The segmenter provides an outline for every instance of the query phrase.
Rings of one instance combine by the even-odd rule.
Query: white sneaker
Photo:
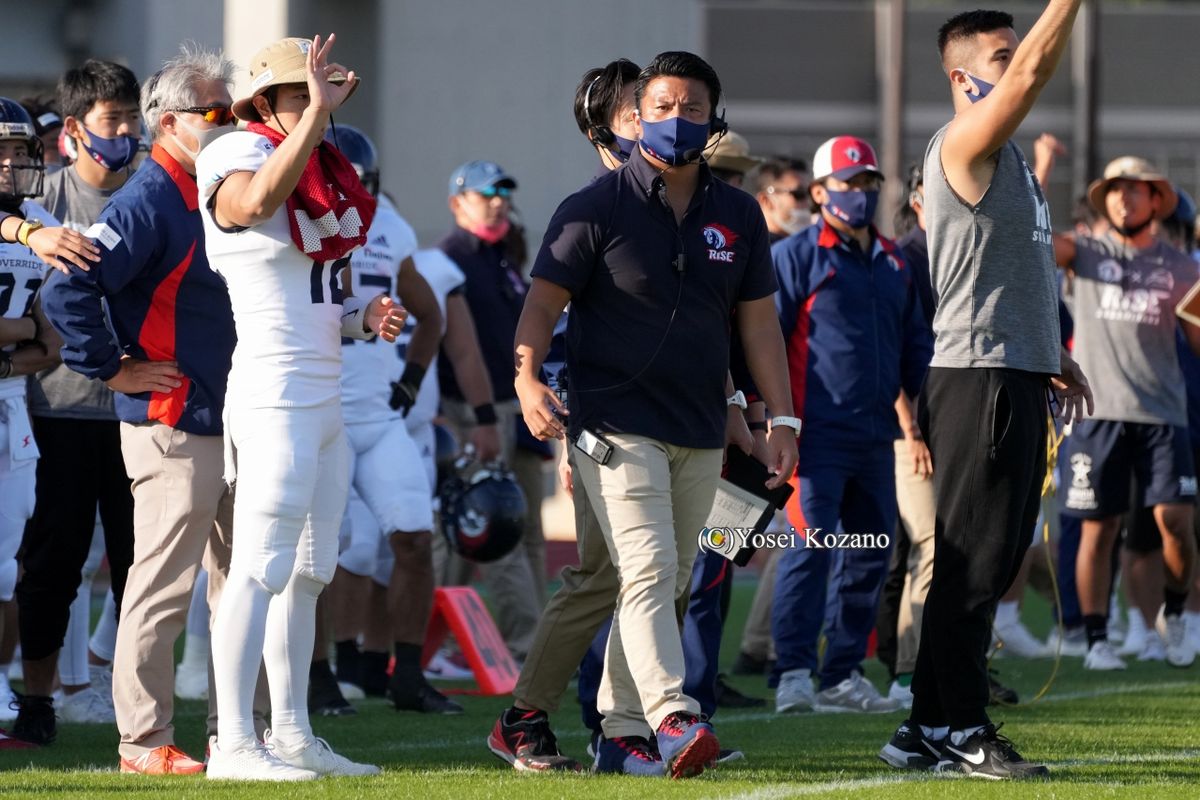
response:
[[[889,688],[888,697],[899,702],[904,709],[912,709],[913,699],[913,695],[910,686],[903,686],[897,681],[893,681]]]
[[[313,780],[319,777],[316,772],[296,767],[284,762],[273,752],[261,744],[246,748],[226,752],[221,750],[214,737],[210,742],[206,773],[207,779],[222,780],[267,781],[304,781]]]
[[[64,696],[58,706],[58,717],[65,722],[96,724],[115,724],[115,714],[112,704],[104,699],[93,686],[73,694]]]
[[[1097,671],[1108,671],[1123,670],[1127,668],[1125,663],[1116,653],[1110,643],[1105,640],[1101,640],[1094,643],[1090,648],[1084,660],[1083,665],[1085,669]]]
[[[88,668],[89,672],[89,681],[91,686],[110,707],[113,705],[112,681],[113,677],[111,666],[89,664]]]
[[[474,674],[469,669],[465,669],[452,661],[445,649],[437,651],[423,670],[427,680],[444,680],[453,681],[474,679]]]
[[[1085,630],[1081,627],[1065,628],[1061,635],[1059,630],[1056,626],[1049,634],[1046,644],[1047,653],[1052,657],[1057,653],[1063,657],[1076,657],[1081,658],[1087,655],[1088,650]]]
[[[1048,655],[1045,644],[1039,640],[1018,620],[995,625],[994,634],[1004,645],[999,651],[1001,655],[1011,655],[1026,658],[1042,658]]]
[[[853,673],[850,678],[844,680],[836,686],[817,693],[813,707],[815,711],[829,713],[887,713],[901,709],[901,702],[890,697],[884,698],[874,686],[859,673]]]
[[[1117,651],[1120,656],[1138,656],[1146,646],[1147,635],[1148,629],[1140,611],[1132,607],[1128,612],[1127,618],[1128,622],[1125,640],[1122,646]]]
[[[288,751],[272,740],[271,732],[267,731],[264,735],[265,744],[284,763],[301,770],[311,771],[319,775],[344,776],[367,776],[380,774],[382,770],[378,766],[354,762],[334,752],[327,742],[317,736],[305,747],[298,751]]]
[[[18,711],[15,706],[16,698],[12,691],[6,674],[0,673],[0,721],[8,722],[17,719]]]
[[[209,689],[209,677],[206,663],[198,667],[188,664],[184,661],[180,663],[176,669],[174,691],[176,696],[185,700],[207,700]]]
[[[796,669],[782,673],[776,692],[776,713],[784,713],[814,710],[815,694],[809,669]]]
[[[348,682],[338,682],[338,685],[344,699],[348,701],[357,700],[362,700],[366,698],[365,693],[361,687],[355,684]]]
[[[1166,658],[1166,652],[1163,641],[1157,632],[1158,631],[1150,630],[1145,635],[1144,645],[1137,656],[1137,660],[1142,662],[1157,661],[1164,661]]]
[[[1200,612],[1185,612],[1184,617],[1187,627],[1187,633],[1193,649],[1200,654]]]
[[[1186,623],[1182,615],[1165,616],[1164,610],[1160,609],[1156,622],[1156,629],[1159,635],[1165,643],[1165,655],[1167,663],[1176,667],[1189,667],[1195,660],[1196,654],[1188,638]]]

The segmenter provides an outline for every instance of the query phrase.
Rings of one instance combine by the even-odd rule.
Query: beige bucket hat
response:
[[[306,59],[312,43],[309,39],[290,37],[275,42],[259,50],[253,57],[250,64],[250,95],[233,102],[232,111],[239,119],[250,122],[262,122],[261,117],[252,104],[253,98],[263,93],[272,86],[307,82]],[[347,78],[340,72],[334,72],[329,79],[331,83],[343,83]],[[359,82],[357,78],[354,86],[351,90],[352,95]]]
[[[1163,175],[1146,159],[1133,156],[1124,156],[1111,161],[1105,168],[1102,178],[1095,181],[1089,186],[1087,196],[1092,207],[1102,215],[1106,216],[1105,197],[1112,183],[1120,179],[1149,182],[1163,199],[1156,217],[1161,220],[1170,216],[1174,211],[1178,202],[1178,195],[1170,180]]]

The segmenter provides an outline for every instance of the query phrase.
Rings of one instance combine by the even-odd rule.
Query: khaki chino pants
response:
[[[699,714],[699,704],[683,692],[685,669],[682,642],[676,614],[676,600],[687,593],[698,548],[698,537],[711,511],[721,468],[722,450],[682,448],[637,435],[614,434],[606,436],[615,448],[609,463],[603,467],[584,457],[575,459],[575,482],[584,486],[619,576],[620,587],[598,700],[605,736],[644,736],[656,729],[665,717],[678,710]]]
[[[934,486],[931,478],[922,479],[914,473],[907,442],[903,440],[895,440],[896,486],[899,516],[903,533],[911,542],[907,565],[908,572],[898,610],[896,674],[911,674],[915,667],[925,602],[933,576],[935,509]]]
[[[122,452],[134,495],[134,562],[130,568],[118,631],[113,668],[113,697],[120,737],[120,756],[132,759],[160,746],[174,744],[174,646],[185,625],[194,582],[202,560],[209,573],[207,598],[213,615],[229,569],[232,541],[233,492],[225,485],[222,436],[190,434],[157,422],[135,424],[121,423]],[[265,691],[256,696],[256,717],[266,710]],[[215,715],[215,693],[209,684],[210,721]]]

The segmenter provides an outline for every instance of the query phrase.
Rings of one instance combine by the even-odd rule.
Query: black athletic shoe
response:
[[[989,705],[1016,705],[1019,701],[1018,693],[1013,689],[1002,684],[997,679],[995,670],[989,669]]]
[[[761,707],[766,705],[765,699],[746,695],[727,683],[724,675],[718,674],[715,687],[715,698],[717,706],[723,708],[737,708],[741,709]]]
[[[959,745],[953,745],[948,737],[944,744],[935,771],[941,773],[959,773],[992,780],[1042,778],[1050,774],[1046,766],[1026,761],[1015,749],[1011,741],[999,734],[996,726],[989,724],[969,737]]]
[[[760,659],[740,651],[731,671],[735,675],[746,675],[761,676],[767,672],[767,659]]]
[[[393,676],[387,690],[387,695],[396,710],[406,710],[429,714],[455,715],[464,713],[463,707],[440,693],[429,684],[418,669],[405,676],[400,675],[398,670]]]
[[[745,758],[744,752],[738,749],[726,748],[719,750],[715,765],[722,765],[741,760]]]
[[[18,700],[18,715],[10,732],[12,737],[39,746],[49,745],[55,741],[57,732],[56,719],[52,698],[32,695],[21,695]]]
[[[528,711],[513,708],[507,710],[500,715],[487,739],[487,745],[493,754],[510,764],[518,771],[560,771],[583,772],[583,766],[573,759],[563,755],[559,750],[555,736],[549,725],[547,715],[541,711]]]
[[[887,744],[880,750],[878,757],[886,763],[898,769],[929,770],[935,767],[938,762],[945,739],[932,739],[924,735],[919,725],[907,720],[900,725]]]
[[[327,660],[314,661],[310,667],[308,705],[310,715],[329,716],[345,716],[354,715],[358,712],[344,697]]]

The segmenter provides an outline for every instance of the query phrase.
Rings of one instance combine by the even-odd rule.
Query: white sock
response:
[[[191,601],[188,613],[186,630],[189,637],[207,640],[210,634],[210,613],[207,600],[208,572],[202,568],[198,573],[193,589]]]
[[[258,743],[254,728],[253,699],[262,657],[271,593],[247,573],[236,568],[231,569],[223,592],[214,623],[211,641],[218,715],[218,737],[220,750],[228,752],[255,747]]]
[[[939,740],[945,738],[949,732],[948,726],[932,727],[921,725],[920,728],[925,737],[932,740]]]
[[[269,683],[271,699],[272,740],[288,751],[298,751],[308,746],[314,740],[308,714],[308,684],[315,640],[317,598],[325,585],[300,574],[293,574],[285,590],[270,602],[263,655]]]
[[[193,670],[207,671],[207,661],[209,656],[210,640],[208,636],[200,637],[190,632],[186,632],[183,655],[179,667],[186,667]]]
[[[997,627],[1019,623],[1019,604],[1017,601],[999,602],[995,615],[994,624]]]
[[[114,597],[111,588],[106,593],[103,609],[96,628],[92,636],[89,644],[91,651],[102,659],[111,663],[114,658],[118,623]]]
[[[76,686],[87,685],[91,682],[88,667],[88,644],[89,640],[92,581],[92,575],[86,573],[82,578],[76,597],[70,607],[68,626],[64,638],[58,661],[60,680],[64,686]]]
[[[950,742],[955,745],[960,745],[966,741],[971,736],[977,732],[982,730],[985,726],[975,726],[975,727],[954,731],[950,733]]]

